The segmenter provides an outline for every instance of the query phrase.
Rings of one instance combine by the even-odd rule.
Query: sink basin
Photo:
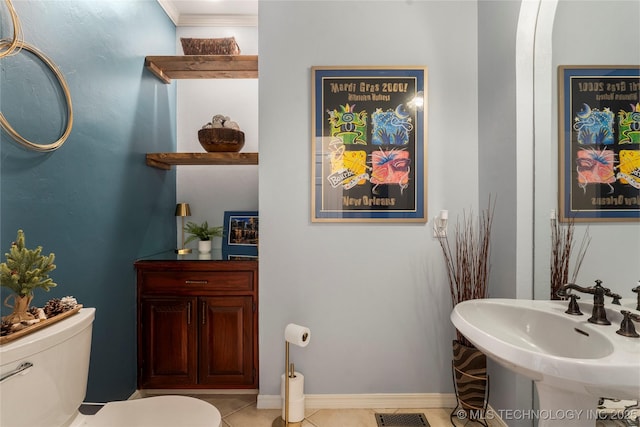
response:
[[[486,335],[501,340],[508,346],[512,346],[530,355],[537,354],[543,354],[565,358],[597,359],[610,355],[613,351],[613,345],[601,332],[585,328],[573,322],[571,318],[565,319],[566,314],[552,312],[529,306],[516,305],[511,303],[493,300],[475,300],[458,306],[455,311],[457,316],[466,321]]]
[[[457,304],[451,314],[451,319],[455,327],[478,348],[489,357],[506,367],[533,380],[536,385],[541,409],[569,410],[582,411],[582,415],[589,419],[576,419],[576,425],[567,420],[539,420],[539,426],[575,426],[595,425],[594,412],[600,397],[636,400],[640,399],[640,339],[620,336],[616,333],[622,317],[618,311],[628,307],[612,306],[605,307],[612,325],[595,325],[586,321],[591,315],[592,304],[580,301],[580,307],[585,315],[577,316],[564,313],[568,305],[567,301],[520,300],[514,299],[482,299],[467,301]]]

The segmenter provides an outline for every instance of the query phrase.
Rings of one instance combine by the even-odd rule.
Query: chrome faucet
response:
[[[566,284],[559,289],[556,294],[561,297],[571,296],[571,290],[575,290],[580,292],[594,295],[592,315],[588,320],[591,323],[602,325],[610,325],[611,323],[606,316],[606,311],[604,307],[604,297],[608,296],[613,299],[612,303],[619,305],[621,296],[611,292],[611,290],[602,286],[602,280],[595,280],[595,286],[589,287],[584,287],[574,284]],[[565,313],[577,315],[581,314],[578,308],[577,313],[574,305],[577,305],[575,298],[571,298],[570,309]]]

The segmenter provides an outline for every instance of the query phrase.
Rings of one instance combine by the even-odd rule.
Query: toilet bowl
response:
[[[108,403],[94,415],[81,415],[78,409],[85,397],[87,383],[91,342],[92,326],[95,315],[95,308],[82,308],[78,313],[0,347],[0,394],[1,400],[0,427],[113,427],[117,426],[138,427],[220,427],[221,415],[215,406],[195,398],[183,396],[160,396]]]

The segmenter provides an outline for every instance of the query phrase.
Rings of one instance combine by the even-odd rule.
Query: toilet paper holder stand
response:
[[[272,427],[301,427],[303,421],[297,422],[292,422],[288,420],[289,416],[289,379],[295,376],[295,372],[293,363],[290,364],[289,359],[289,341],[285,340],[285,396],[284,401],[285,409],[284,411],[285,417],[279,416],[272,422]],[[305,333],[302,338],[303,342],[306,342],[309,334]]]

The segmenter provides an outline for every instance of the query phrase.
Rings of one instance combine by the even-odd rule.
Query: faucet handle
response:
[[[621,295],[608,291],[610,292],[606,292],[605,295],[611,297],[612,299],[612,304],[618,305],[622,305],[620,303]]]
[[[640,334],[637,333],[634,326],[633,321],[640,322],[640,316],[632,313],[626,310],[622,310],[621,313],[623,315],[623,319],[620,325],[620,329],[615,332],[620,335],[633,338],[637,338],[640,337]]]
[[[638,294],[637,299],[637,303],[636,310],[639,310],[640,312],[640,280],[635,288],[632,288],[632,292],[634,292]]]
[[[576,300],[581,298],[578,295],[574,294],[569,294],[570,300],[568,308],[565,312],[566,313],[572,315],[583,315],[583,314],[580,310],[579,306]]]

